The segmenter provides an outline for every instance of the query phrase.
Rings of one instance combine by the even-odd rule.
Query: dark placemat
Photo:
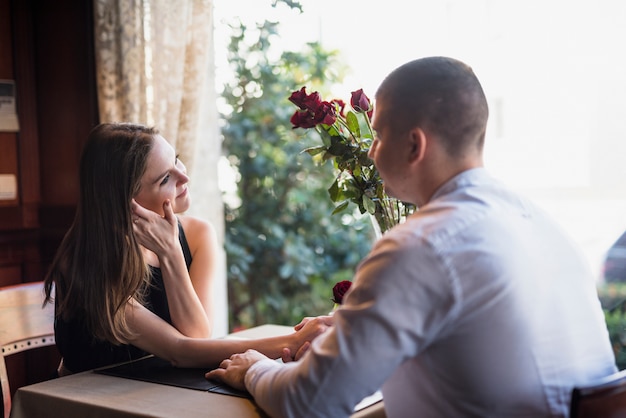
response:
[[[173,366],[167,361],[154,356],[149,356],[141,359],[118,365],[93,370],[97,373],[131,379],[203,391],[247,398],[252,399],[249,393],[236,390],[220,382],[207,380],[204,376],[207,370],[202,368],[178,368]]]

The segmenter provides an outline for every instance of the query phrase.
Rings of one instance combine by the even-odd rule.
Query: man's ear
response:
[[[409,138],[409,162],[419,162],[424,158],[426,151],[427,144],[427,140],[425,132],[419,127],[414,127],[409,133],[408,140]]]

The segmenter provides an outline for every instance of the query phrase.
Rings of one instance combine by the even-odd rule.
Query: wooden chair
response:
[[[570,413],[570,418],[626,418],[626,370],[623,370],[600,380],[590,385],[575,387],[572,392],[572,397]]]
[[[0,288],[0,346],[1,350],[0,363],[0,382],[4,407],[4,417],[8,418],[11,406],[11,396],[5,360],[7,356],[27,350],[55,344],[54,331],[54,304],[47,304],[45,308],[41,308],[44,299],[43,282],[34,282],[3,287]]]

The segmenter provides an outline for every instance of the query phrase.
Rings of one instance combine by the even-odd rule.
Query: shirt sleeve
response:
[[[446,280],[431,280],[433,275],[443,276],[442,264],[427,247],[421,247],[400,234],[389,233],[377,243],[373,251],[359,266],[354,282],[344,300],[344,305],[334,314],[334,326],[314,341],[308,353],[298,362],[283,364],[266,360],[253,365],[246,376],[246,386],[259,406],[273,417],[334,417],[349,416],[358,402],[377,391],[398,366],[428,345],[448,317],[453,299]],[[420,280],[421,276],[430,280]]]

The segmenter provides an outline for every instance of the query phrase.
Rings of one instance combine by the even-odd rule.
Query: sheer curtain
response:
[[[213,43],[213,0],[94,0],[94,28],[99,112],[101,122],[134,122],[157,126],[164,138],[172,144],[187,167],[191,180],[189,186],[193,202],[189,213],[208,220],[214,224],[223,243],[223,207],[217,180],[217,169],[221,148],[221,143],[217,123],[216,94],[214,88]],[[228,332],[226,297],[225,260],[223,251],[220,262],[221,272],[215,284],[215,307],[216,319],[214,336],[219,337]]]

